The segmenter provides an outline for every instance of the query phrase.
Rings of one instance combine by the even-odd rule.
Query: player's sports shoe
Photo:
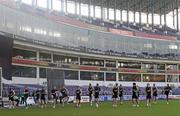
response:
[[[134,104],[131,106],[136,107],[136,105]]]
[[[99,106],[96,102],[96,106],[98,109]]]
[[[52,107],[55,108],[55,105]]]
[[[150,104],[146,104],[147,108],[149,105]]]
[[[78,105],[76,105],[76,108],[78,108]]]
[[[115,104],[113,104],[113,107],[117,107],[117,105]]]
[[[147,107],[151,107],[151,104],[147,104]]]

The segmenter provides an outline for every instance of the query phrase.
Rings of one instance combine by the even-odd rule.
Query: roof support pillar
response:
[[[153,6],[154,0],[152,0],[151,3],[152,16],[151,19],[152,17],[152,29],[154,29],[154,4]]]
[[[103,0],[101,0],[101,19],[103,22],[104,18],[104,12],[103,8],[104,8],[103,4]]]
[[[52,0],[46,0],[47,2],[47,8],[48,10],[52,9]]]
[[[175,10],[173,10],[173,27],[175,27]]]
[[[109,8],[110,2],[111,1],[107,0],[107,20],[109,20]]]
[[[32,0],[32,5],[35,9],[37,6],[37,0]]]
[[[79,15],[81,18],[81,0],[79,0]]]
[[[160,25],[162,25],[162,15],[161,12],[162,14],[162,9],[160,9]]]
[[[160,25],[162,25],[162,10],[161,5],[162,7],[162,2],[163,1],[159,2],[160,14]]]
[[[127,1],[127,24],[129,27],[129,0],[125,0]]]
[[[94,19],[96,15],[95,14],[95,0],[93,0],[93,17]]]
[[[147,23],[149,26],[149,7],[147,5]],[[146,4],[149,4],[149,0],[147,1],[148,3]]]
[[[134,1],[133,11],[134,9],[133,14],[133,16],[134,20],[133,20],[135,24],[136,22],[136,17],[135,4],[135,0]]]
[[[75,0],[75,15],[77,15],[77,0]]]
[[[116,8],[117,10],[116,5],[116,0],[114,0],[114,24],[116,24]]]
[[[142,22],[141,17],[141,11],[142,7],[141,9],[142,6],[140,2],[139,4],[139,24],[141,25]]]
[[[88,0],[88,16],[90,19],[91,11],[90,7],[91,5],[91,0]]]
[[[120,18],[121,22],[123,22],[122,13],[123,15],[122,10],[123,12],[122,8],[122,4],[124,3],[121,3],[120,8]]]
[[[64,0],[61,0],[61,12],[64,12]]]
[[[173,13],[172,11],[173,15],[172,13],[173,17],[172,15],[173,21],[173,27],[175,27],[175,8],[174,10],[175,6],[175,3],[173,3],[172,5],[173,9]]]
[[[177,21],[177,32],[179,32],[179,15],[178,8],[179,10],[178,5],[178,0],[176,0],[176,13],[177,17],[176,15]]]
[[[149,9],[147,7],[147,24],[149,24]]]
[[[65,0],[65,13],[67,13],[67,0]]]
[[[166,9],[165,2],[163,6],[164,6],[164,32],[166,29],[167,24],[166,17]]]

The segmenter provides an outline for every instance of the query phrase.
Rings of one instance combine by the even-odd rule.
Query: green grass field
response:
[[[130,102],[126,102],[122,105],[117,106],[119,107],[113,108],[111,102],[107,102],[101,103],[99,108],[97,109],[94,104],[94,106],[90,106],[89,104],[82,104],[80,108],[75,108],[74,104],[69,104],[64,106],[66,107],[61,107],[59,104],[54,110],[51,106],[47,106],[49,107],[43,109],[36,107],[30,107],[30,108],[26,110],[25,108],[19,108],[10,110],[8,109],[0,109],[0,116],[180,116],[180,101],[174,100],[176,101],[170,101],[170,103],[168,106],[165,101],[159,101],[158,104],[154,105],[153,105],[149,108],[145,106],[145,102],[141,102],[140,108],[134,107],[133,108]]]

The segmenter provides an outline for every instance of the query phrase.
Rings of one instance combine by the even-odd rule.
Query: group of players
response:
[[[151,105],[151,101],[152,99],[155,104],[157,103],[158,91],[158,90],[155,84],[154,83],[152,88],[149,83],[148,83],[145,89],[146,97],[146,102],[148,107],[152,106]],[[140,88],[135,84],[137,83],[133,83],[132,92],[132,100],[133,106],[139,107],[139,102]],[[166,96],[167,104],[169,104],[169,94],[172,89],[171,88],[168,83],[167,85],[164,89],[163,92]]]
[[[148,83],[145,89],[146,96],[146,100],[148,108],[150,105],[151,107],[151,103],[152,99],[155,104],[157,103],[158,91],[158,90],[155,84],[154,83],[152,88],[149,83]],[[113,103],[113,107],[117,107],[117,106],[118,94],[119,96],[120,102],[122,105],[123,101],[122,103],[123,97],[123,89],[122,85],[118,86],[118,84],[115,84],[114,88],[113,86],[112,95]],[[134,107],[139,107],[139,103],[140,89],[138,85],[135,84],[137,83],[133,83],[132,92],[132,103]],[[163,91],[166,96],[167,104],[169,104],[169,94],[171,90],[171,88],[168,83],[167,85],[164,89]],[[152,97],[153,95],[153,99]]]
[[[68,94],[68,90],[67,90],[64,85],[60,91],[58,91],[55,86],[51,91],[51,96],[52,100],[53,108],[55,108],[57,103],[57,101],[59,98],[63,106],[64,106],[65,103],[68,103],[69,98]],[[93,103],[93,96],[94,98],[95,105],[98,109],[99,105],[100,95],[101,90],[98,83],[94,88],[90,83],[87,91],[88,91],[89,96],[89,102],[92,107]],[[148,83],[145,89],[146,95],[147,107],[151,106],[151,100],[155,101],[153,102],[156,103],[157,103],[158,90],[155,84],[154,83],[152,88],[149,83]],[[118,99],[120,100],[120,104],[123,104],[123,86],[120,84],[119,86],[117,83],[113,86],[112,91],[112,95],[113,107],[117,107],[118,103]],[[47,101],[47,92],[43,87],[41,90],[37,90],[35,93],[34,101],[42,108],[46,107]],[[133,82],[132,93],[132,103],[134,107],[139,107],[139,101],[140,89],[135,82],[134,84]],[[76,102],[76,107],[80,107],[81,103],[81,101],[82,91],[80,87],[78,87],[75,92],[76,98],[75,96]],[[9,101],[10,103],[9,108],[14,108],[15,98],[15,92],[12,88],[9,93]],[[171,90],[171,88],[168,83],[167,85],[163,91],[166,96],[167,104],[169,104],[169,94]],[[29,96],[29,91],[26,87],[26,89],[24,89],[24,99],[26,108],[28,108],[27,99]],[[153,99],[152,97],[153,95]]]
[[[17,97],[14,89],[10,89],[8,96],[9,98],[9,109],[14,108],[16,107],[14,106],[18,106],[20,101],[18,97]],[[25,88],[23,94],[23,96],[21,100],[25,105],[27,109],[28,107],[27,100],[29,96],[29,90],[26,88]],[[15,103],[16,101],[16,105]]]
[[[32,94],[34,95],[31,95],[33,98],[35,103],[42,108],[46,107],[46,106],[48,102],[48,94],[47,90],[43,87],[44,88],[38,89]],[[62,101],[63,107],[65,102],[68,102],[69,96],[68,98],[68,93],[67,89],[63,86],[61,90],[59,91],[58,91],[55,86],[51,91],[51,93],[53,100],[54,105],[56,103],[57,103],[58,98]],[[16,104],[20,101],[17,96],[14,89],[10,89],[8,97],[9,97],[9,109],[16,108],[14,107],[19,105],[16,105],[15,104],[16,101]],[[23,94],[23,97],[21,97],[21,101],[23,98],[23,102],[25,105],[26,109],[28,109],[28,105],[27,102],[28,98],[30,95],[30,93],[28,89],[26,88],[25,88],[22,94]],[[55,105],[52,107],[55,108]]]
[[[97,85],[94,87],[90,84],[89,83],[88,91],[87,89],[89,96],[89,100],[91,107],[93,102],[93,98],[94,96],[94,101],[97,108],[99,107],[100,94],[101,90],[99,86],[99,84],[95,84]],[[145,90],[146,94],[146,96],[147,106],[150,107],[151,105],[151,101],[152,99],[155,104],[157,103],[158,91],[158,90],[155,84],[154,83],[152,88],[149,83],[148,83]],[[118,102],[118,98],[120,100],[120,104],[123,104],[123,90],[124,90],[122,85],[120,83],[119,87],[117,83],[116,83],[113,88],[112,91],[112,95],[113,107],[117,107]],[[139,107],[139,102],[140,88],[135,84],[137,83],[133,83],[132,92],[132,102],[133,106]],[[81,101],[82,90],[79,86],[75,92],[76,96],[76,107],[80,107]],[[168,83],[167,85],[163,91],[166,96],[167,104],[169,104],[169,94],[171,90],[171,88]],[[53,89],[51,93],[53,97],[51,98],[55,99],[53,100],[54,106],[53,106],[55,109],[55,101],[58,98],[55,95],[55,90]],[[153,95],[153,99],[152,97]]]

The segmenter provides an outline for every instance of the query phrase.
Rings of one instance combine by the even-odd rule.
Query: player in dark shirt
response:
[[[81,99],[82,90],[81,90],[79,86],[78,89],[76,91],[76,107],[80,107]]]
[[[89,100],[90,104],[92,107],[92,102],[93,92],[93,88],[91,84],[90,83],[88,88]]]
[[[24,91],[24,100],[26,108],[27,110],[28,108],[27,100],[29,96],[29,92],[28,88],[25,88]]]
[[[151,88],[149,83],[148,82],[146,89],[146,95],[147,107],[151,106]]]
[[[117,103],[118,93],[118,84],[116,83],[112,90],[112,95],[113,103],[113,107],[117,107]]]
[[[171,88],[168,83],[167,85],[164,89],[164,92],[166,96],[167,102],[168,105],[169,103],[169,94],[172,89]]]
[[[101,90],[98,83],[94,88],[94,94],[95,102],[97,109],[99,106],[99,95]]]
[[[64,85],[63,87],[60,92],[61,92],[62,96],[62,104],[64,108],[64,104],[65,102],[68,103],[69,97],[68,96],[68,92],[66,88],[65,87]]]
[[[40,106],[40,99],[41,93],[40,89],[37,89],[35,94],[36,96],[36,104]]]
[[[57,95],[57,91],[58,91],[55,86],[51,91],[51,95],[53,102],[53,108],[57,107],[56,106],[56,101],[58,96]]]
[[[135,84],[137,83],[133,83],[132,92],[132,100],[133,106],[139,107],[139,87]]]
[[[15,93],[16,92],[12,89],[10,89],[8,97],[9,97],[9,109],[14,108],[15,108],[15,102],[14,104],[15,99],[14,101]]]
[[[153,101],[156,105],[157,101],[157,94],[158,96],[157,92],[157,88],[155,84],[153,84],[153,89],[152,87],[153,95]]]
[[[120,84],[119,88],[119,92],[120,104],[123,104],[123,88],[121,84]]]
[[[42,88],[40,92],[41,94],[41,108],[47,107],[46,106],[46,92],[45,88]]]

